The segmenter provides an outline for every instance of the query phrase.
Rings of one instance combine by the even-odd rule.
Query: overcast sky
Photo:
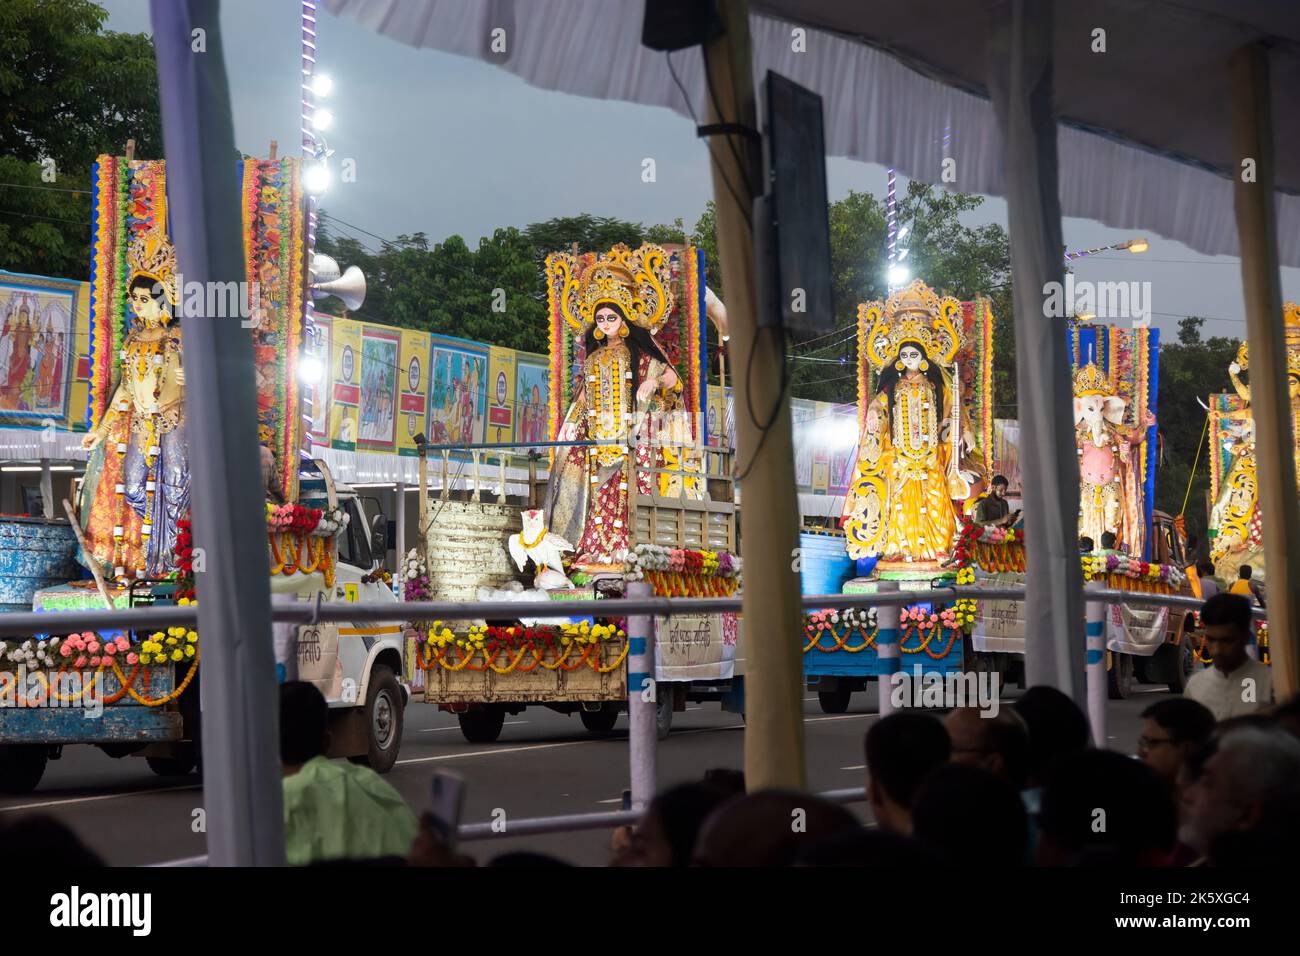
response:
[[[505,70],[455,55],[411,48],[321,11],[318,23],[317,68],[336,82],[328,104],[336,119],[328,140],[337,160],[355,159],[357,182],[335,183],[322,202],[327,212],[383,238],[422,230],[434,243],[458,233],[472,246],[498,228],[583,213],[649,223],[694,222],[712,193],[706,151],[688,120],[664,108],[588,99],[533,88]],[[297,0],[223,0],[222,26],[232,93],[237,146],[246,153],[265,156],[271,139],[278,140],[282,154],[297,150],[300,4]],[[1245,335],[1240,267],[1236,258],[1203,256],[1178,243],[1146,232],[1152,244],[1147,254],[1109,253],[1077,262],[1077,278],[1096,281],[1150,281],[1154,322],[1172,334],[1180,317],[1193,313],[1210,318],[1209,334]],[[884,195],[886,176],[883,167],[835,158],[828,163],[831,200],[855,190]],[[1088,220],[1065,219],[1064,232],[1068,249],[1091,247],[1122,241],[1136,235]],[[109,29],[150,32],[148,0],[98,0],[109,12]],[[1007,222],[1004,202],[990,198],[970,222]],[[1283,298],[1300,301],[1300,269],[1282,269]],[[657,182],[641,182],[642,159],[655,158]]]

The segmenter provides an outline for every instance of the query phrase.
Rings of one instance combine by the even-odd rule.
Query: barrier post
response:
[[[900,609],[896,604],[876,606],[876,619],[877,623],[875,644],[879,663],[878,698],[878,712],[882,718],[894,712],[892,698],[893,676],[901,667],[898,629]],[[893,581],[881,581],[877,589],[878,593],[898,591],[898,583]]]
[[[1089,721],[1095,746],[1103,749],[1107,743],[1106,710],[1108,697],[1105,628],[1107,605],[1104,601],[1088,599],[1086,603],[1086,683]],[[1086,595],[1101,589],[1103,584],[1098,581],[1089,581],[1085,586]]]
[[[649,615],[630,615],[627,620],[628,659],[627,666],[627,691],[628,695],[630,783],[633,810],[643,811],[655,793],[657,729],[656,713],[658,688],[655,679],[654,618]],[[626,594],[628,598],[644,599],[653,595],[649,583],[638,581],[627,584]]]

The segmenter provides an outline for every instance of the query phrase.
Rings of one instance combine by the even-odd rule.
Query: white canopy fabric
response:
[[[1242,162],[1232,149],[1227,63],[1232,50],[1252,41],[1269,41],[1274,115],[1279,254],[1282,265],[1300,266],[1300,85],[1300,4],[1281,0],[1079,0],[1056,4],[1054,54],[1061,214],[1160,234],[1206,254],[1238,254],[1231,180]],[[772,69],[823,95],[827,153],[890,166],[911,178],[967,192],[1004,196],[1002,142],[985,83],[990,20],[986,5],[963,0],[913,0],[898,4],[810,0],[755,0],[750,22],[756,80]],[[495,63],[540,88],[665,107],[704,118],[706,95],[700,47],[672,53],[672,63],[692,102],[688,110],[663,55],[640,45],[643,3],[569,0],[322,0],[326,8],[409,45],[442,50]],[[491,51],[492,30],[504,29],[505,53]],[[955,181],[942,182],[943,160],[955,160]],[[1104,30],[1105,52],[1093,52],[1096,29]],[[800,53],[795,26],[808,30]]]

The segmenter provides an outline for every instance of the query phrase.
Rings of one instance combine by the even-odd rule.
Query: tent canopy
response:
[[[1300,266],[1300,96],[1300,7],[1280,0],[1078,0],[1056,4],[1054,54],[1062,214],[1156,232],[1206,254],[1238,254],[1231,178],[1242,165],[1232,146],[1228,62],[1233,51],[1251,42],[1267,43],[1273,96],[1279,254],[1282,265]],[[991,19],[986,5],[968,0],[911,0],[907,4],[845,3],[840,0],[754,0],[751,17],[755,77],[772,68],[822,95],[825,103],[827,153],[891,166],[908,177],[968,192],[1005,196],[1001,136],[985,89]],[[690,113],[662,55],[640,46],[643,4],[579,0],[323,0],[326,8],[410,45],[437,49],[496,63],[536,86],[591,97],[625,100]],[[706,115],[701,50],[697,47],[671,54],[696,116]],[[505,29],[506,52],[491,50],[492,30]],[[943,160],[955,160],[955,182],[942,183]],[[791,32],[796,25],[807,29],[803,53]],[[1097,29],[1104,30],[1105,52],[1094,52]]]

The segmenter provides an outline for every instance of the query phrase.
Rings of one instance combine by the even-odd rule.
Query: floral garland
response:
[[[727,596],[734,594],[741,584],[742,560],[737,556],[725,551],[674,549],[652,544],[641,544],[629,552],[625,560],[624,578],[628,581],[648,581],[657,596],[680,597],[704,597]]]
[[[403,600],[410,602],[415,601],[426,601],[431,599],[433,594],[426,564],[420,557],[417,549],[412,548],[408,553],[404,561],[402,570],[403,584]]]
[[[449,671],[492,671],[499,674],[517,672],[528,673],[537,669],[573,671],[586,666],[599,673],[610,673],[623,665],[630,648],[624,631],[615,625],[583,622],[552,627],[503,627],[472,625],[462,637],[456,634],[441,621],[435,621],[428,631],[419,656],[420,666],[427,671],[440,667]],[[622,649],[614,660],[602,664],[603,648],[622,641]]]
[[[192,522],[189,518],[177,520],[178,533],[174,552],[177,571],[176,575],[177,589],[176,595],[179,600],[189,600],[195,597],[193,558],[194,554],[192,534]]]
[[[985,571],[1023,571],[1025,567],[1023,530],[980,525],[971,520],[969,516],[962,516],[963,523],[959,532],[954,550],[955,561],[961,565],[977,564]]]
[[[1128,582],[1136,582],[1138,590],[1154,589],[1176,591],[1186,586],[1188,580],[1185,572],[1177,567],[1142,561],[1119,552],[1105,551],[1081,554],[1081,563],[1085,581],[1091,581],[1106,578],[1116,587],[1134,589]]]

